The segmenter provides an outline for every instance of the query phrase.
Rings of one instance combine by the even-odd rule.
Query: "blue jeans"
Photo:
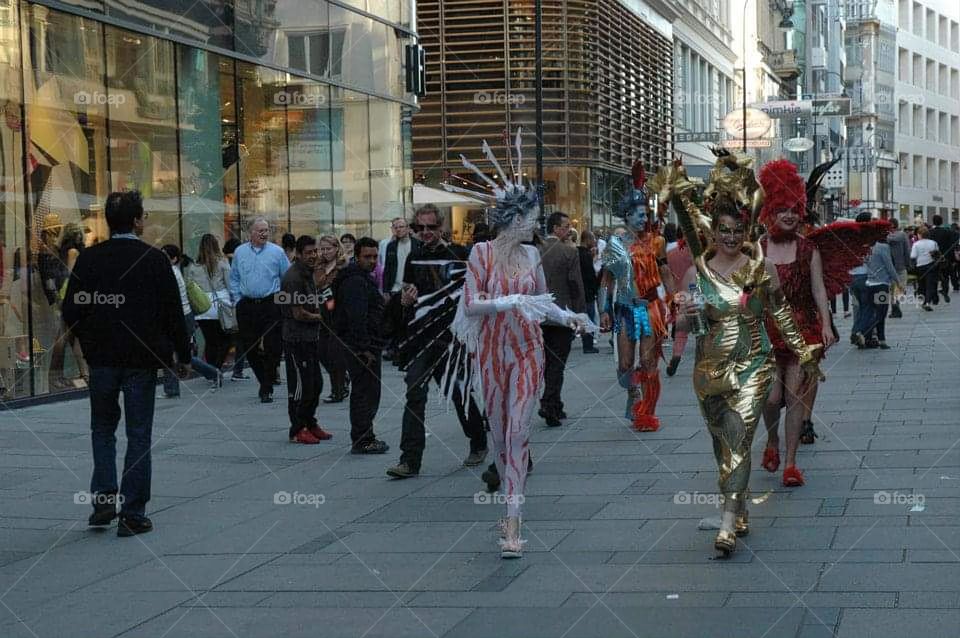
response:
[[[101,367],[90,367],[89,390],[91,413],[91,432],[94,467],[90,488],[91,494],[116,494],[118,490],[116,470],[116,431],[121,415],[119,396],[123,392],[123,409],[127,442],[122,479],[119,491],[121,496],[121,517],[138,518],[145,516],[145,508],[151,494],[151,439],[154,414],[156,372],[152,369]]]
[[[161,381],[163,386],[165,396],[180,396],[179,378],[173,369],[165,368],[161,372]],[[218,378],[219,370],[196,356],[191,356],[190,367],[205,378],[212,381]],[[184,317],[186,324],[187,333],[192,343],[197,325],[192,313]]]
[[[854,275],[849,287],[850,293],[856,303],[854,307],[853,316],[853,324],[851,330],[851,336],[857,333],[862,326],[863,319],[869,319],[863,315],[869,312],[866,307],[869,293],[866,284],[867,275],[862,275]],[[867,333],[862,333],[865,337]]]

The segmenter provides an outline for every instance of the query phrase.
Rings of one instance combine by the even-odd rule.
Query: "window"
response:
[[[344,39],[344,30],[339,30],[331,32],[298,34],[288,34],[287,38],[288,46],[288,59],[291,67],[314,75],[331,77],[340,76],[342,72],[342,51]]]
[[[911,186],[909,164],[910,155],[900,152],[899,157],[900,164],[899,169],[899,185],[902,187],[907,187]]]
[[[902,30],[909,31],[910,13],[910,4],[909,0],[898,0],[898,27]]]
[[[902,82],[908,83],[911,81],[910,74],[910,54],[908,50],[901,48],[898,51],[898,74],[897,79]]]
[[[897,125],[898,132],[902,135],[911,135],[911,128],[910,105],[905,102],[900,102],[899,105]]]

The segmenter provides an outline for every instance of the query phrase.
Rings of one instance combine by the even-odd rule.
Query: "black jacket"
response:
[[[954,230],[948,226],[938,226],[929,231],[928,238],[936,242],[941,254],[942,263],[947,263],[947,259],[951,256],[953,249],[957,244],[958,236]]]
[[[129,239],[112,239],[85,250],[79,255],[70,279],[63,304],[63,319],[80,341],[84,357],[90,366],[155,369],[172,364],[174,351],[181,361],[190,361],[190,346],[178,286],[166,255],[142,241]]]
[[[365,271],[355,263],[350,263],[339,272],[335,281],[335,325],[337,334],[353,353],[370,352],[379,352],[385,346],[384,329],[384,305],[383,298],[371,274]]]
[[[388,243],[385,253],[382,290],[387,293],[391,292],[393,286],[396,282],[398,277],[403,280],[403,272],[398,272],[398,263],[397,256],[398,240],[395,238]],[[410,239],[411,243],[408,259],[419,250],[423,243],[411,235]]]
[[[581,274],[584,290],[585,301],[588,305],[594,302],[596,299],[599,287],[599,279],[593,265],[593,257],[590,249],[579,245],[578,250]]]

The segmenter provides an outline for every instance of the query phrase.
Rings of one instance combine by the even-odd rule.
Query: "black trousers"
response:
[[[938,274],[936,262],[926,265],[917,267],[917,286],[919,294],[923,295],[925,304],[929,304],[938,303],[939,299],[937,294]]]
[[[229,350],[231,343],[231,335],[227,334],[222,328],[219,320],[199,320],[197,322],[200,328],[204,338],[204,359],[211,365],[219,369],[222,368],[225,359]]]
[[[280,361],[281,343],[281,317],[279,308],[271,296],[256,300],[244,298],[237,305],[237,313],[242,351],[246,354],[246,358],[260,385],[259,395],[272,394],[275,381],[276,371]]]
[[[566,327],[551,325],[542,325],[545,352],[544,389],[540,407],[546,412],[559,413],[564,407],[561,395],[565,366],[570,353],[574,335],[574,331]]]
[[[376,352],[374,362],[369,365],[355,353],[347,351],[346,356],[348,368],[351,380],[351,393],[349,403],[349,413],[351,424],[351,438],[354,449],[375,439],[373,420],[378,412],[381,396],[381,380],[382,360],[380,352]]]
[[[300,341],[284,341],[283,345],[285,357],[288,392],[287,408],[290,421],[290,437],[295,436],[301,429],[318,425],[315,415],[323,387],[318,342]]]
[[[319,351],[320,361],[330,378],[332,395],[344,394],[346,390],[346,362],[344,357],[345,349],[337,336],[329,332],[320,334]]]
[[[405,375],[406,391],[400,446],[402,452],[400,461],[409,465],[414,469],[420,468],[426,440],[425,429],[425,409],[427,401],[430,381],[434,380],[439,384],[446,366],[446,354],[442,353],[436,366],[431,370],[433,363],[437,361],[435,357],[423,356],[410,365]],[[465,435],[469,440],[471,453],[485,450],[487,446],[484,420],[471,394],[466,414],[463,407],[462,393],[458,385],[453,391],[453,400],[458,419]]]

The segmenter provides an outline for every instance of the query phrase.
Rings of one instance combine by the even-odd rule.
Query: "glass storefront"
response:
[[[385,237],[391,218],[410,210],[409,131],[402,126],[411,106],[404,93],[402,55],[413,13],[411,0],[354,0],[345,4],[369,15],[323,0],[202,0],[197,3],[153,0],[120,5],[89,0],[67,1],[83,11],[68,14],[37,3],[9,1],[0,24],[0,177],[0,402],[84,387],[82,354],[60,321],[61,289],[78,252],[108,238],[102,203],[110,191],[136,189],[143,193],[147,215],[144,240],[154,245],[175,244],[194,257],[203,234],[245,240],[245,224],[257,215],[269,219],[278,241],[280,233],[350,232]],[[98,21],[95,16],[103,13],[130,26],[129,30]]]

